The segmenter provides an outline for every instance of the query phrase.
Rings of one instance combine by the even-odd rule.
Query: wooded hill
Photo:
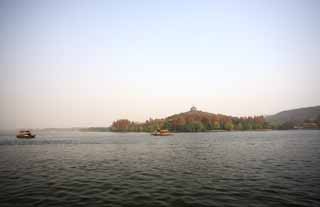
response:
[[[127,132],[125,131],[142,132],[150,132],[154,131],[158,129],[167,129],[174,132],[201,132],[213,130],[251,130],[271,128],[265,120],[263,116],[245,117],[236,117],[199,111],[194,108],[193,107],[190,111],[178,114],[173,115],[166,118],[160,119],[150,119],[142,123],[135,122],[125,119],[121,119],[113,122],[111,127],[111,131],[120,131]]]
[[[282,129],[303,128],[313,129],[320,128],[320,106],[315,106],[313,107],[309,107],[301,108],[290,110],[280,112],[274,115],[268,116],[267,115],[266,120],[275,128]]]
[[[313,107],[308,107],[295,109],[283,111],[273,115],[267,116],[266,115],[266,120],[271,123],[274,124],[282,124],[286,122],[292,122],[298,125],[302,124],[307,120],[316,120],[320,115],[320,106],[315,106]]]

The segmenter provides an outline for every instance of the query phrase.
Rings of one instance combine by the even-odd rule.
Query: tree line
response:
[[[169,117],[164,119],[150,119],[142,123],[136,122],[131,121],[126,119],[121,119],[113,122],[111,126],[111,131],[128,132],[152,132],[159,129],[165,129],[169,130],[173,132],[203,132],[213,130],[251,130],[268,129],[272,127],[266,121],[263,116],[235,117],[217,114],[213,114],[199,111],[195,112],[189,112],[183,113]]]

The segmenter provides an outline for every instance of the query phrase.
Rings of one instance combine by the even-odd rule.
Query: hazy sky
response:
[[[320,1],[295,0],[209,1],[163,1],[106,1],[58,1],[23,1],[1,0],[0,8],[0,128],[18,128],[92,126],[107,126],[114,120],[120,118],[142,121],[151,117],[164,117],[173,113],[186,111],[193,105],[204,111],[234,115],[272,114],[281,110],[320,104]]]

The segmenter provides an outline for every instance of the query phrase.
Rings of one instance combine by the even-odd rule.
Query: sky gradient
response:
[[[239,116],[272,114],[283,110],[320,104],[320,1],[303,0],[227,1],[62,1],[13,1],[5,0],[0,2],[0,129],[87,126],[109,126],[114,119],[125,118],[138,121],[143,121],[151,117],[161,118],[176,113],[188,110],[193,104],[203,111]]]

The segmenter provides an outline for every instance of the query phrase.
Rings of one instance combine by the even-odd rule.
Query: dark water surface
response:
[[[307,130],[301,131],[241,132],[196,133],[183,133],[168,137],[153,137],[148,134],[128,133],[82,133],[78,132],[68,133],[41,133],[35,140],[17,140],[14,136],[0,135],[0,206],[157,206],[301,206],[320,206],[320,131]]]

